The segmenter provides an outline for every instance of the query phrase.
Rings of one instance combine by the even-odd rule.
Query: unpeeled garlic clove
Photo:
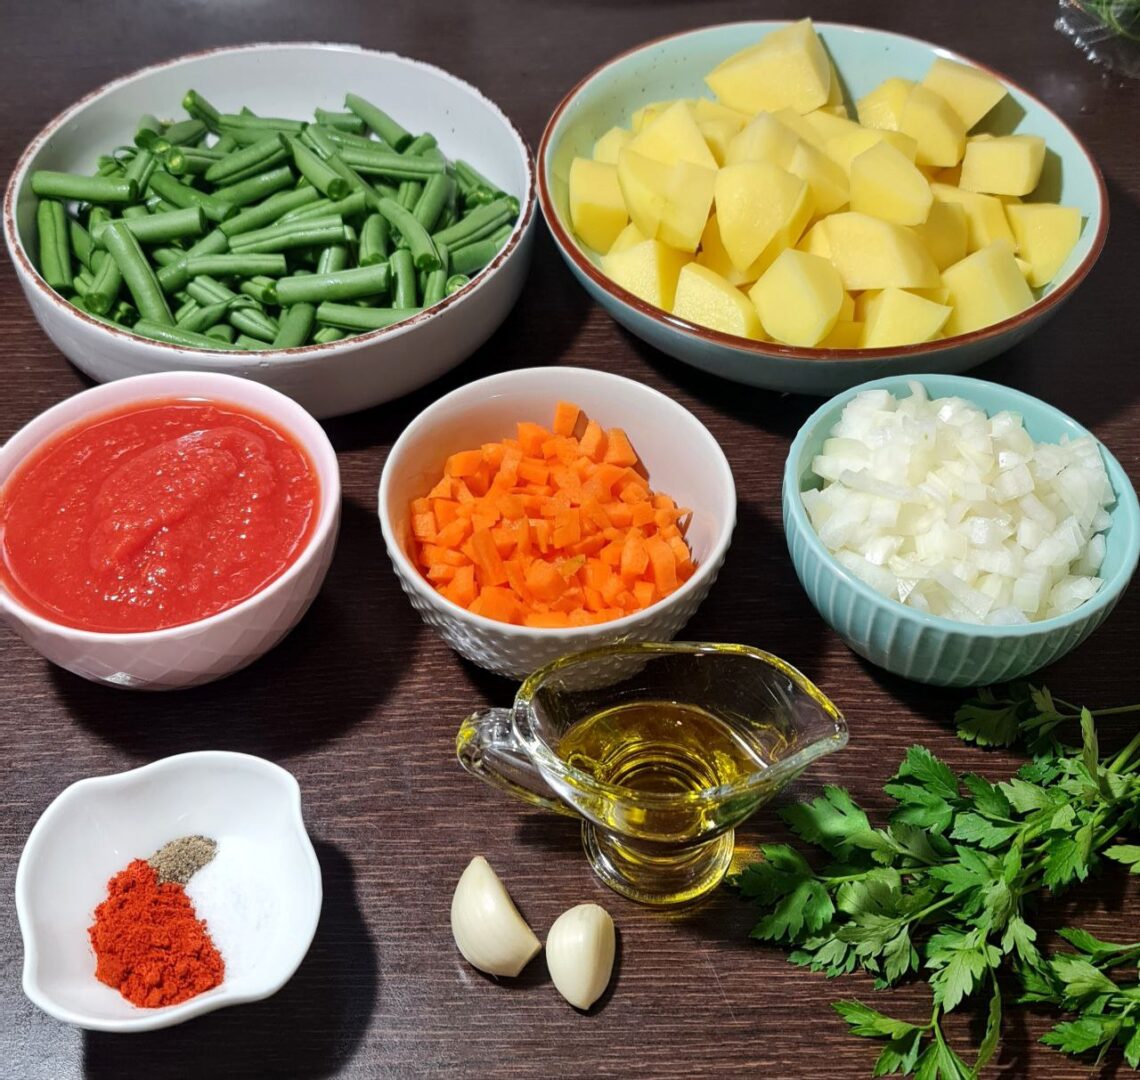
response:
[[[518,911],[502,883],[484,857],[476,856],[471,860],[456,885],[451,904],[451,926],[457,947],[466,960],[479,971],[498,976],[516,976],[543,946]]]
[[[555,987],[568,1002],[579,1009],[586,1010],[603,994],[611,978],[615,952],[615,930],[611,916],[599,905],[588,903],[575,906],[558,917],[548,933],[546,952],[547,965]]]

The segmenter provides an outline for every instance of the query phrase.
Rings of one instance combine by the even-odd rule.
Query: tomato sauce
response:
[[[146,632],[187,624],[227,610],[266,587],[297,559],[313,532],[319,509],[319,485],[313,463],[295,439],[265,418],[233,405],[196,399],[165,399],[136,404],[79,422],[30,454],[0,491],[0,581],[21,604],[53,622],[96,632]]]

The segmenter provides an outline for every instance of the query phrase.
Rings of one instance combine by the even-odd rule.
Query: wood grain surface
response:
[[[377,480],[388,449],[410,418],[447,389],[493,372],[537,364],[585,365],[616,371],[666,391],[694,412],[722,442],[739,485],[741,523],[720,580],[687,631],[690,638],[748,642],[774,650],[801,668],[841,705],[852,725],[850,748],[812,769],[791,794],[810,794],[823,782],[843,783],[872,808],[884,809],[883,785],[908,743],[922,742],[960,769],[1005,776],[1014,760],[963,746],[949,723],[961,695],[910,685],[860,663],[815,615],[794,577],[780,528],[779,477],[789,439],[816,403],[724,384],[662,356],[618,328],[575,284],[541,226],[534,268],[517,308],[490,342],[449,377],[401,401],[326,425],[340,455],[345,495],[343,534],[326,588],[300,627],[268,657],[229,681],[165,697],[112,691],[51,668],[6,630],[0,644],[0,1076],[29,1080],[74,1077],[519,1077],[866,1077],[876,1054],[828,1009],[834,997],[873,994],[860,976],[831,983],[789,965],[779,951],[747,940],[753,913],[726,889],[689,917],[665,917],[608,894],[587,869],[574,824],[522,809],[462,773],[452,753],[457,723],[475,706],[509,701],[513,687],[462,662],[415,618],[388,564],[375,518]],[[22,949],[12,898],[17,858],[35,819],[67,783],[204,747],[249,751],[280,763],[297,775],[324,876],[326,902],[313,946],[295,977],[276,997],[152,1034],[127,1037],[80,1033],[39,1013],[20,992]],[[499,0],[429,4],[419,0],[152,0],[148,3],[6,0],[0,20],[0,159],[6,172],[38,129],[74,99],[121,73],[195,48],[272,39],[349,41],[429,60],[476,84],[513,116],[533,146],[561,95],[610,55],[665,32],[732,19],[803,16],[802,5],[658,0]],[[1086,140],[1109,182],[1112,220],[1104,256],[1076,297],[1035,337],[976,373],[1055,401],[1098,434],[1140,480],[1140,365],[1135,332],[1140,233],[1140,87],[1092,67],[1052,26],[1057,6],[1049,0],[955,1],[815,0],[813,17],[879,26],[933,40],[1001,70],[1045,100]],[[497,985],[460,962],[447,925],[451,887],[473,854],[488,855],[540,936],[562,909],[585,899],[605,904],[619,925],[620,951],[614,987],[597,1014],[579,1015],[559,998],[539,961],[512,985]],[[7,259],[0,266],[0,439],[85,383],[32,321]],[[1134,587],[1100,634],[1044,676],[1066,699],[1106,704],[1137,700],[1140,590]],[[1090,883],[1042,910],[1050,926],[1075,918],[1098,935],[1137,934],[1140,881],[1110,883]],[[1005,1018],[1003,1051],[988,1075],[1078,1077],[1089,1069],[1038,1045],[1049,1016],[1014,1010]],[[922,1016],[923,992],[917,986],[875,999],[904,1015]],[[745,846],[783,834],[765,811],[739,833]]]

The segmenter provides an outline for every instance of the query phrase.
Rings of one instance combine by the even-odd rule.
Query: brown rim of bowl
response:
[[[968,333],[924,343],[878,349],[830,349],[789,346],[770,341],[759,342],[695,324],[651,305],[609,279],[585,256],[563,226],[555,212],[549,190],[546,161],[553,130],[568,107],[584,87],[606,69],[632,54],[696,33],[727,26],[744,28],[788,26],[787,20],[757,20],[700,27],[652,39],[617,54],[582,78],[560,101],[543,130],[537,153],[538,197],[546,223],[560,249],[588,279],[628,307],[662,325],[692,337],[758,355],[796,361],[893,360],[935,354],[1004,335],[1055,309],[1086,277],[1103,249],[1109,222],[1108,193],[1102,173],[1084,143],[1062,119],[1040,99],[1003,74],[964,55],[913,36],[846,23],[822,22],[815,24],[819,30],[842,29],[896,38],[924,46],[936,54],[983,70],[1048,113],[1064,128],[1086,159],[1096,181],[1099,198],[1099,222],[1089,252],[1063,281],[1019,314]]]
[[[99,86],[62,111],[44,126],[21,153],[7,185],[3,205],[3,226],[9,254],[39,291],[61,312],[117,337],[168,351],[175,354],[199,357],[306,359],[342,349],[347,345],[369,344],[383,338],[401,336],[475,293],[514,252],[533,221],[537,197],[536,174],[531,146],[507,114],[492,100],[467,81],[431,63],[392,52],[384,52],[346,43],[298,41],[294,42],[261,42],[237,46],[224,46],[187,53],[136,70]],[[335,342],[280,349],[241,351],[196,349],[143,337],[94,318],[72,305],[45,282],[27,254],[15,224],[15,206],[20,183],[27,175],[30,161],[63,123],[92,101],[136,79],[188,61],[219,54],[290,48],[328,49],[390,57],[437,72],[462,86],[488,105],[500,117],[524,149],[527,186],[518,221],[502,250],[466,287],[407,320],[385,328],[359,333]]]

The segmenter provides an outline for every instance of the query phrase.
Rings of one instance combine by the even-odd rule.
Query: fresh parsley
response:
[[[920,1080],[963,1080],[976,1077],[998,1050],[1004,1002],[998,972],[1009,967],[1022,986],[1018,1001],[1059,1007],[1076,1015],[1055,1025],[1042,1041],[1072,1055],[1096,1052],[1098,1061],[1116,1044],[1131,1067],[1140,1069],[1140,986],[1107,973],[1140,961],[1140,945],[1103,942],[1079,928],[1060,932],[1077,951],[1047,958],[1040,952],[1025,901],[1044,889],[1054,894],[1098,871],[1108,859],[1140,875],[1140,843],[1125,842],[1140,824],[1140,734],[1115,756],[1101,757],[1095,717],[1140,710],[1140,706],[1090,711],[1053,697],[1047,689],[1016,685],[1003,696],[985,689],[957,711],[958,735],[981,746],[1025,745],[1034,758],[1007,781],[994,784],[975,774],[956,775],[924,747],[911,746],[885,791],[896,803],[885,828],[876,827],[844,788],[828,786],[817,799],[780,811],[792,832],[821,851],[827,862],[818,870],[791,844],[763,845],[762,860],[744,867],[730,882],[764,911],[751,936],[790,948],[790,961],[833,977],[860,969],[872,975],[879,990],[910,976],[922,976],[932,989],[932,1010],[927,1024],[897,1020],[854,1000],[833,1004],[855,1034],[884,1041],[872,1075],[912,1074]],[[986,1030],[970,1065],[949,1045],[941,1024],[943,1015],[972,1000],[985,1001]],[[1067,745],[1058,733],[1072,723],[1079,725],[1080,745]]]

